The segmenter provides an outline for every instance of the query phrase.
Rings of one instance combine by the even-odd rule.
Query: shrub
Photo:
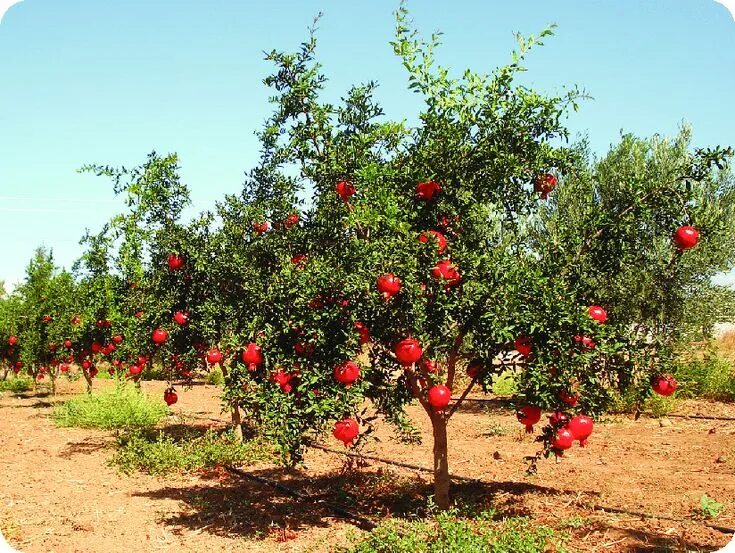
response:
[[[31,389],[33,385],[32,380],[27,378],[21,377],[16,377],[8,380],[0,381],[0,392],[10,392],[14,394],[17,394],[25,392]]]
[[[119,448],[111,460],[123,473],[130,474],[137,470],[153,475],[160,475],[175,472],[188,472],[225,465],[236,465],[249,464],[270,458],[272,453],[264,443],[257,440],[240,442],[231,431],[222,433],[209,429],[205,434],[197,436],[190,431],[184,435],[176,438],[161,431],[153,433],[137,431],[118,437]]]
[[[722,401],[735,401],[735,366],[713,349],[708,349],[703,356],[691,355],[681,359],[676,375],[681,387],[680,397],[694,397]]]
[[[526,519],[520,518],[507,519],[497,522],[492,520],[492,513],[482,513],[476,520],[460,518],[455,510],[437,515],[434,520],[408,522],[396,520],[391,520],[382,524],[350,549],[342,552],[361,553],[463,553],[470,552],[527,553],[547,551],[554,547],[558,548],[560,539],[550,528],[539,525],[530,525]]]
[[[224,377],[222,370],[218,364],[210,369],[205,378],[205,382],[210,385],[219,386],[223,386],[225,382]]]
[[[147,428],[154,426],[168,413],[168,409],[163,403],[149,399],[144,393],[131,386],[121,384],[112,389],[93,394],[78,396],[57,406],[54,411],[53,416],[57,426],[68,427],[97,428],[109,430],[114,429],[124,429]]]

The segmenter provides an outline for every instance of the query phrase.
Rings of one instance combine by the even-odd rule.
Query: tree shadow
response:
[[[97,451],[108,448],[112,442],[108,439],[104,438],[88,438],[81,441],[68,443],[64,449],[59,453],[59,457],[66,459],[70,459],[76,455],[88,455]]]
[[[457,412],[475,414],[508,414],[513,411],[513,406],[509,398],[501,397],[493,397],[489,398],[465,398],[457,410]]]

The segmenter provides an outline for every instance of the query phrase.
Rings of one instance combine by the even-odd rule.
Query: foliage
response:
[[[267,446],[259,440],[241,442],[231,431],[222,433],[211,429],[202,435],[191,429],[181,435],[174,437],[162,431],[154,432],[144,432],[138,431],[118,436],[118,449],[110,462],[129,475],[138,470],[153,475],[162,475],[179,472],[191,472],[226,465],[247,465],[269,459],[272,454]]]
[[[697,517],[705,519],[712,519],[717,517],[721,513],[725,506],[705,494],[700,499],[700,505],[695,514]]]
[[[0,392],[9,392],[13,394],[17,394],[25,392],[29,390],[33,387],[33,380],[23,377],[15,377],[5,380],[0,380]]]
[[[678,393],[678,397],[691,398],[695,397],[719,401],[735,401],[735,365],[719,354],[711,344],[704,352],[695,351],[689,352],[681,356],[678,361],[677,376],[681,389]]]
[[[53,413],[54,420],[58,426],[67,427],[97,428],[106,430],[119,429],[136,429],[153,427],[167,415],[168,409],[162,402],[149,399],[143,392],[129,385],[119,384],[113,388],[88,395],[78,396],[60,404],[55,407]]]
[[[471,552],[518,553],[547,552],[556,546],[559,551],[561,539],[548,527],[529,523],[524,518],[512,518],[494,522],[492,513],[484,513],[473,519],[461,518],[455,510],[437,514],[433,520],[406,521],[392,520],[383,523],[365,537],[360,539],[356,545],[343,553],[398,553],[466,553]]]

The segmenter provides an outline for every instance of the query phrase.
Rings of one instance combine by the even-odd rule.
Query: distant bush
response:
[[[138,431],[118,437],[118,450],[113,457],[111,463],[127,474],[139,471],[154,475],[160,475],[177,472],[190,472],[225,465],[238,465],[249,464],[271,458],[272,452],[262,442],[257,440],[241,442],[236,439],[231,431],[221,433],[210,429],[204,435],[197,435],[191,431],[175,438],[163,432]]]
[[[9,379],[0,381],[0,392],[10,392],[16,394],[28,391],[33,387],[33,380],[23,377],[13,377]]]
[[[437,514],[434,519],[415,521],[403,521],[395,519],[384,522],[359,541],[350,549],[337,550],[346,553],[464,553],[470,552],[517,553],[532,553],[558,550],[558,544],[561,540],[550,528],[536,524],[530,524],[525,518],[513,518],[500,521],[494,521],[490,512],[483,513],[477,518],[469,519],[461,518],[455,510]]]
[[[211,367],[205,378],[205,382],[210,385],[220,386],[220,387],[224,385],[224,376],[222,371],[218,364],[215,366]]]
[[[711,347],[705,351],[704,355],[690,354],[681,359],[676,373],[676,377],[680,386],[679,397],[692,398],[700,398],[721,401],[735,401],[735,367],[732,362],[723,357],[718,351]]]
[[[76,397],[57,406],[52,414],[56,424],[63,427],[73,427],[111,429],[125,429],[150,428],[159,422],[168,412],[168,408],[160,401],[151,400],[141,391],[132,386],[124,384],[119,384],[113,389],[91,394],[86,394]]]

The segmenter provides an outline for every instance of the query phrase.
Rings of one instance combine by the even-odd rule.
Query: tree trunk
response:
[[[241,414],[239,408],[237,404],[233,403],[231,406],[231,412],[232,424],[235,438],[238,442],[242,443],[244,439],[242,426],[241,419]]]
[[[447,421],[443,413],[435,413],[431,415],[434,443],[433,447],[434,469],[434,501],[437,507],[442,510],[447,510],[450,505],[449,495],[450,481],[448,463]]]

